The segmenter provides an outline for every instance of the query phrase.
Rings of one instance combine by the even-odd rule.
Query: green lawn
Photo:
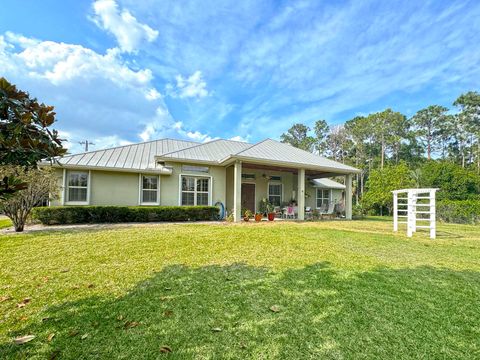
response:
[[[223,359],[300,359],[317,358],[364,359],[417,358],[480,358],[480,227],[441,224],[436,241],[429,240],[425,232],[407,240],[404,231],[393,236],[390,222],[374,219],[354,222],[231,224],[140,225],[126,228],[51,231],[17,235],[0,235],[0,358],[114,359],[174,358]],[[25,345],[15,345],[12,338],[31,334],[37,337]],[[162,353],[161,346],[171,347],[172,353]],[[26,297],[30,299],[23,307],[18,307]]]

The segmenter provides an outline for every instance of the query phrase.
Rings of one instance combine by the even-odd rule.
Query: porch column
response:
[[[305,169],[299,169],[298,174],[298,219],[300,220],[304,220],[305,208]]]
[[[345,192],[345,215],[347,220],[351,220],[352,218],[352,174],[349,174],[345,176],[345,187],[346,185]]]
[[[237,222],[241,221],[241,188],[242,164],[240,161],[236,161],[234,165],[234,221]]]

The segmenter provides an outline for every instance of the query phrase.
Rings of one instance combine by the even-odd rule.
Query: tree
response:
[[[0,81],[0,165],[14,165],[30,167],[36,167],[40,160],[50,160],[54,157],[63,155],[66,151],[62,146],[57,130],[48,129],[55,121],[55,115],[54,108],[38,102],[36,98],[30,98],[29,94],[19,90],[2,77]],[[25,184],[19,183],[9,178],[1,177],[0,182],[0,198],[8,196],[25,187]]]
[[[43,168],[37,169],[18,166],[0,166],[0,175],[3,177],[14,178],[28,185],[25,189],[17,192],[8,198],[0,200],[0,209],[5,215],[11,219],[14,225],[15,231],[19,232],[23,231],[27,219],[32,209],[50,196],[54,197],[58,196],[59,190],[58,180],[53,168]]]
[[[426,146],[427,158],[430,161],[432,152],[440,142],[439,136],[440,132],[441,124],[444,123],[448,109],[445,107],[437,105],[433,105],[418,111],[412,118],[412,120],[415,125],[417,130],[417,134]]]
[[[330,129],[326,121],[324,120],[317,120],[314,127],[315,139],[315,150],[321,155],[325,154],[325,153],[327,149],[327,144],[328,136]]]
[[[452,105],[457,106],[462,110],[459,115],[459,119],[466,133],[466,141],[470,147],[470,160],[473,161],[474,155],[472,154],[476,153],[477,165],[477,172],[480,172],[480,93],[471,91],[459,96]],[[465,166],[465,149],[462,147],[462,165]]]
[[[379,210],[381,215],[383,215],[383,208],[386,207],[389,213],[392,214],[393,204],[393,197],[391,191],[404,188],[410,188],[415,186],[415,181],[409,168],[404,162],[399,163],[401,164],[386,166],[382,169],[376,169],[372,170],[366,184],[367,190],[362,200],[363,204],[366,208]]]
[[[343,125],[338,125],[331,128],[329,133],[327,137],[326,147],[328,148],[327,152],[331,158],[332,158],[336,161],[340,161],[344,163],[348,152],[349,144],[349,140],[347,134]]]
[[[282,143],[287,143],[295,147],[308,151],[312,151],[315,141],[313,137],[308,135],[310,128],[303,124],[297,123],[292,126],[287,132],[282,134],[280,138]]]
[[[381,155],[380,165],[383,170],[385,163],[386,154],[389,149],[392,149],[395,154],[395,157],[398,162],[398,156],[400,144],[408,129],[408,125],[405,116],[399,112],[395,112],[389,108],[381,112],[371,114],[367,117],[371,125],[373,140],[380,145],[380,157]]]
[[[480,176],[473,170],[463,168],[459,165],[451,162],[443,161],[436,161],[432,160],[427,162],[420,167],[420,187],[435,188],[439,188],[440,190],[437,195],[439,200],[445,199],[454,200],[480,199]]]

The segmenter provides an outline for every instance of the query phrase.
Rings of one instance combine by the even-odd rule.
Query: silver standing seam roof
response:
[[[330,179],[326,178],[322,178],[320,179],[313,179],[312,182],[313,187],[327,189],[346,189],[345,185]]]
[[[58,159],[59,167],[75,167],[108,169],[122,171],[149,170],[155,171],[157,160],[178,162],[205,163],[215,165],[225,166],[238,159],[255,163],[296,167],[302,167],[308,169],[346,173],[358,172],[358,170],[352,167],[271,139],[267,139],[258,143],[254,144],[222,139],[215,140],[205,143],[199,143],[190,141],[167,139],[162,139],[141,143],[128,145],[67,156]]]
[[[179,150],[197,145],[198,143],[189,141],[165,139],[146,142],[122,146],[101,150],[87,152],[74,155],[68,155],[58,159],[60,166],[71,167],[81,167],[102,168],[122,170],[146,170],[155,168],[155,156],[161,154]]]

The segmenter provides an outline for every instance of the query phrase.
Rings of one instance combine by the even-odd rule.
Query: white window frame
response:
[[[322,199],[323,200],[327,199],[328,201],[328,205],[331,203],[332,199],[332,189],[318,188],[316,188],[315,207],[318,209],[320,209],[320,207],[318,207],[318,200]],[[323,191],[328,191],[328,198],[323,197]],[[319,192],[320,191],[322,192],[322,196],[320,197],[318,196]]]
[[[64,204],[67,205],[88,205],[90,204],[91,182],[91,170],[87,170],[77,169],[68,170],[64,169],[64,182],[63,199],[62,199]],[[86,186],[87,192],[86,201],[68,201],[68,192],[70,187],[68,184],[68,177],[70,173],[86,173],[88,174],[87,179],[87,188]],[[76,188],[85,188],[83,187],[73,187]]]
[[[283,189],[283,183],[275,181],[276,182],[269,182],[267,186],[267,198],[270,203],[270,185],[280,185],[280,207],[282,203],[284,198]],[[274,196],[278,196],[276,195],[271,195]]]
[[[139,176],[139,205],[146,206],[156,206],[160,205],[160,176],[158,175],[148,174],[144,174],[140,173]],[[144,176],[155,177],[157,177],[157,190],[156,188],[157,194],[157,201],[155,202],[144,202],[143,199],[143,178]],[[153,190],[145,189],[148,191],[152,191]]]
[[[211,176],[206,176],[187,174],[179,174],[179,187],[178,192],[179,190],[178,202],[179,206],[198,206],[197,203],[197,189],[196,191],[197,185],[197,179],[208,179],[209,181],[208,200],[208,205],[205,205],[206,206],[212,206],[213,182],[213,177]],[[195,184],[194,191],[189,191],[194,193],[194,205],[182,205],[182,177],[188,177],[195,178]],[[204,205],[200,205],[200,206],[204,206]]]

